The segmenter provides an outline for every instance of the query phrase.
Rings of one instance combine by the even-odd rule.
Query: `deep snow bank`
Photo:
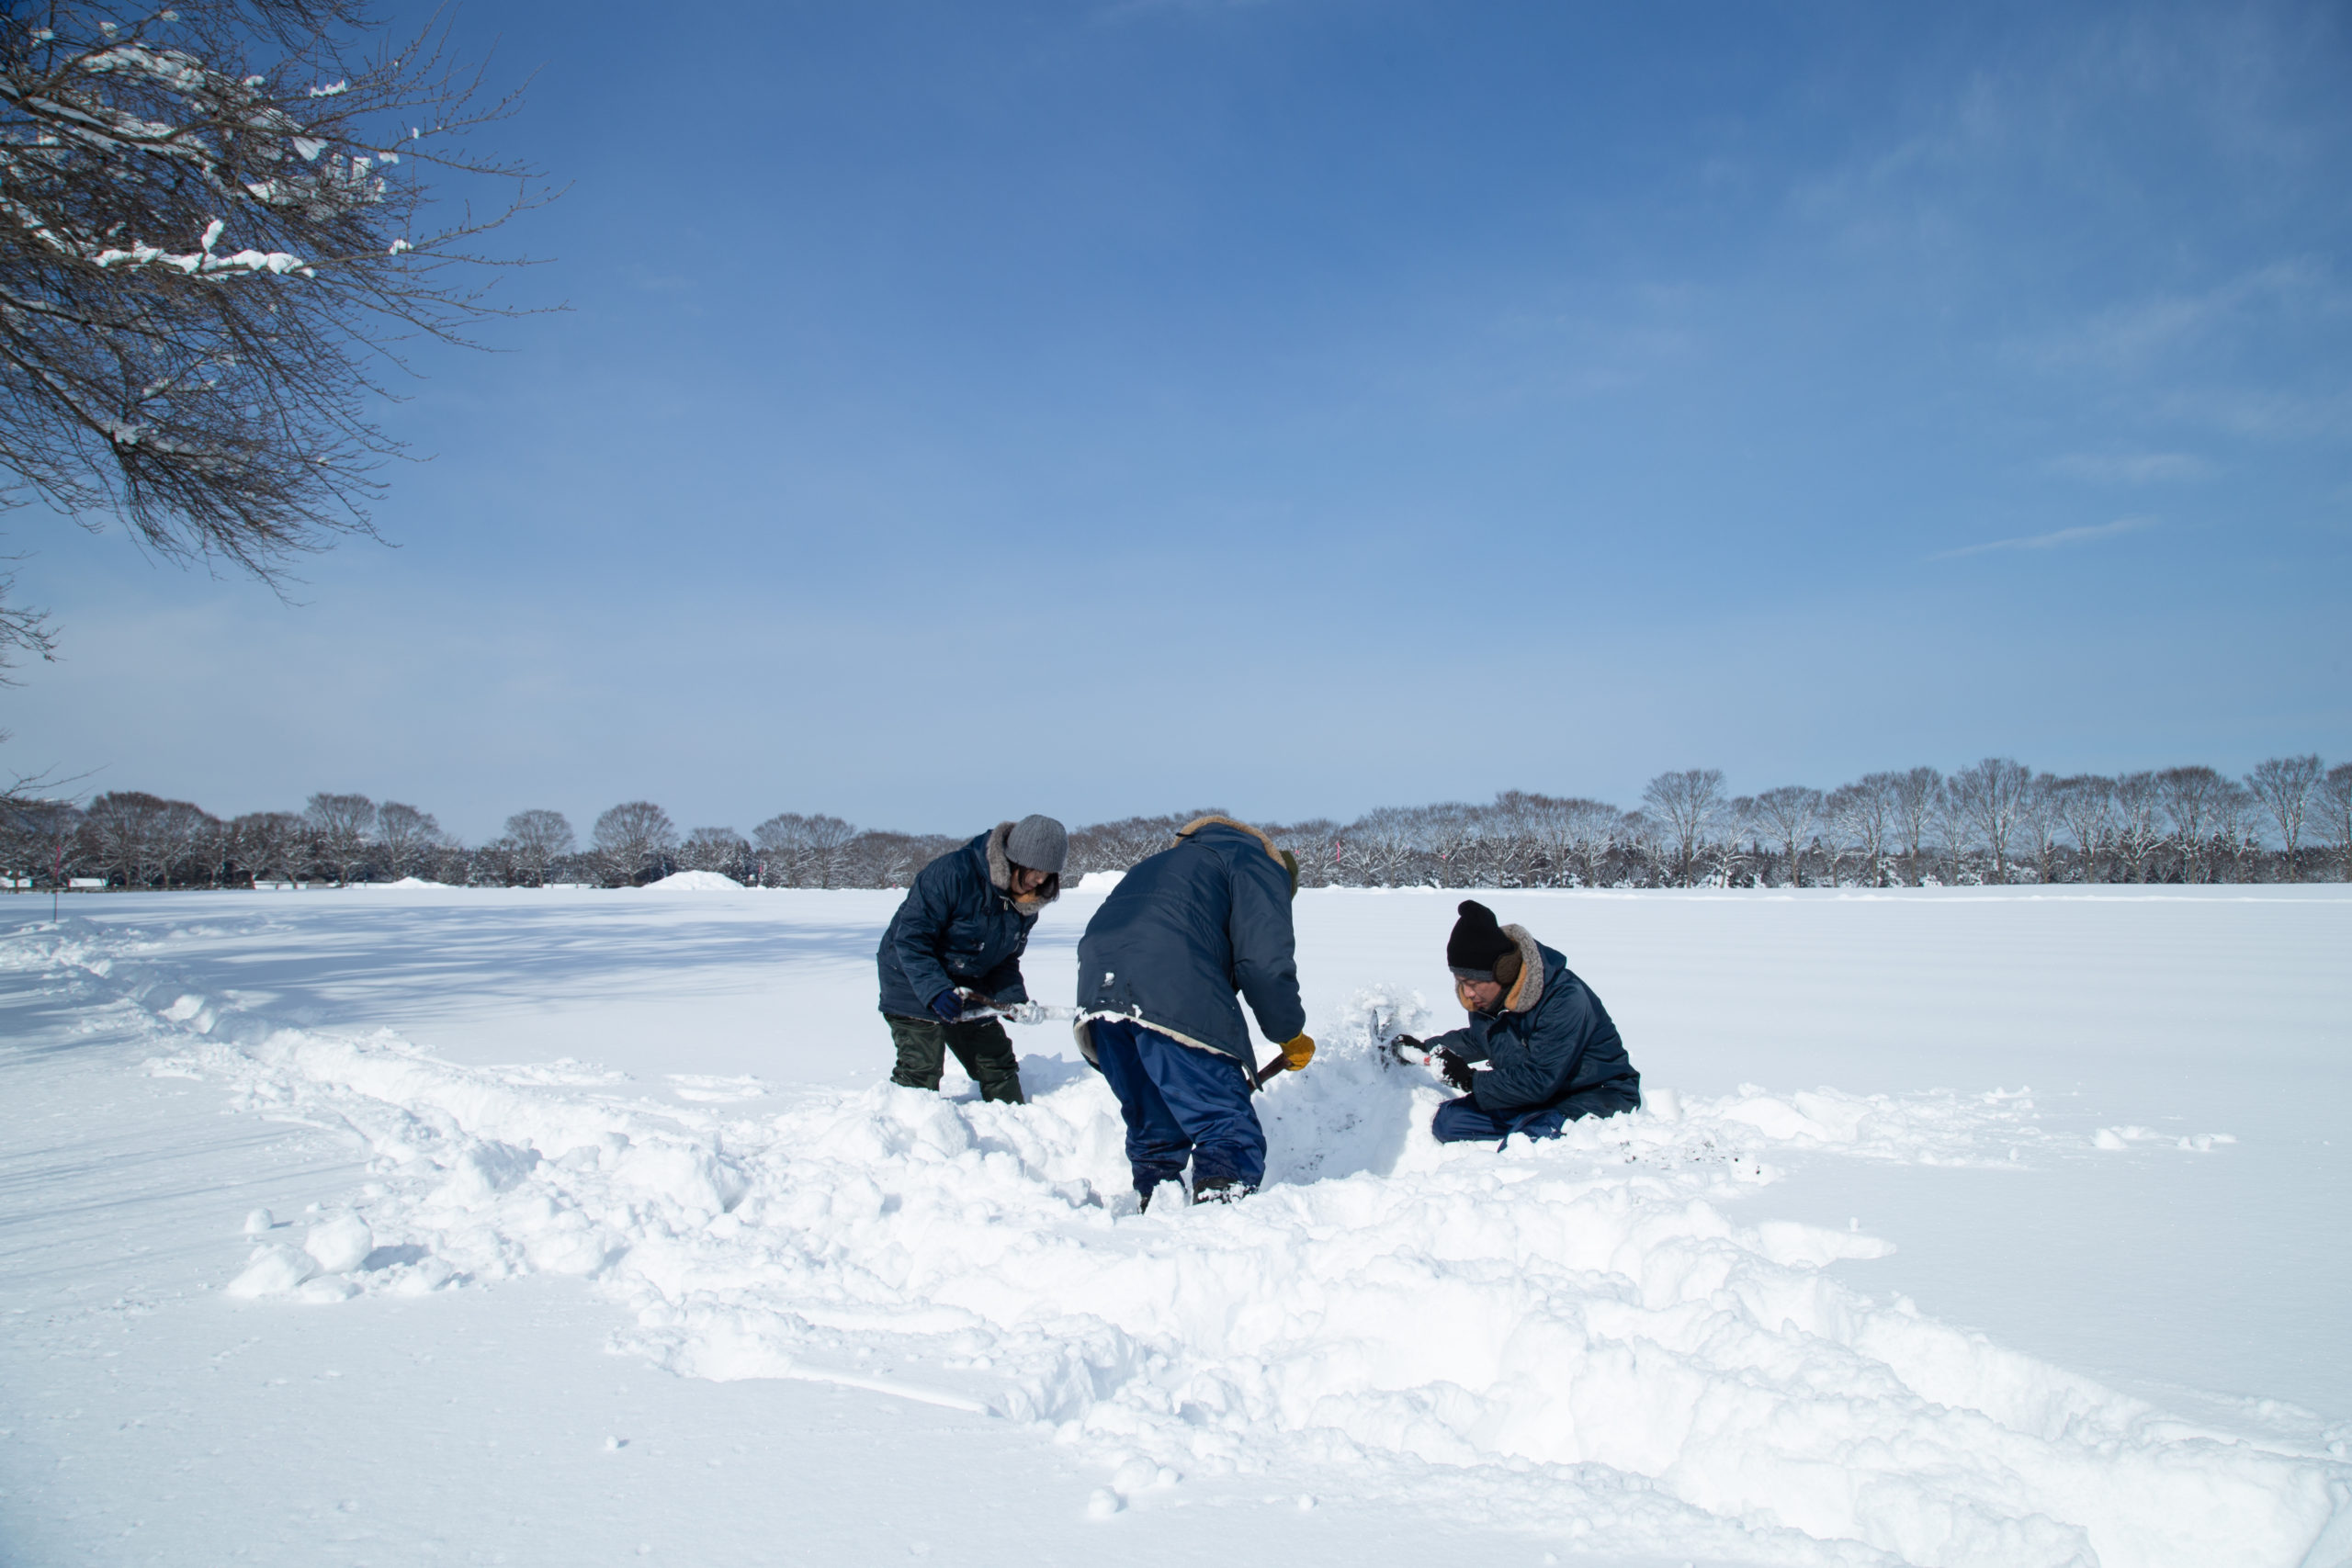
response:
[[[970,1104],[890,1088],[810,1095],[780,1114],[752,1118],[651,1105],[617,1076],[566,1063],[485,1070],[438,1061],[389,1034],[358,1037],[290,1029],[148,969],[132,942],[77,935],[13,940],[0,961],[107,976],[159,1036],[154,1071],[223,1077],[250,1109],[347,1129],[374,1150],[376,1182],[300,1230],[256,1216],[257,1245],[233,1292],[328,1303],[367,1291],[425,1292],[538,1270],[590,1277],[633,1314],[620,1346],[694,1376],[822,1378],[1049,1423],[1110,1472],[1102,1506],[1203,1470],[1375,1467],[1394,1491],[1562,1528],[1599,1547],[1802,1563],[2334,1565],[2352,1556],[2352,1464],[2208,1431],[1838,1283],[1821,1265],[1884,1251],[1876,1238],[1792,1224],[1739,1224],[1736,1200],[1795,1151],[1887,1161],[2011,1164],[2052,1152],[2028,1097],[1745,1093],[1584,1126],[1554,1145],[1443,1148],[1426,1137],[1435,1086],[1375,1061],[1363,1020],[1376,1007],[1412,1024],[1415,998],[1370,994],[1323,1030],[1324,1055],[1264,1098],[1273,1156],[1268,1190],[1237,1208],[1133,1214],[1114,1106],[1096,1077],[1066,1062],[1030,1059],[1031,1106]]]

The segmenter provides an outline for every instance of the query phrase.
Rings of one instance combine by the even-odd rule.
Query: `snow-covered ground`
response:
[[[1132,1213],[1112,1100],[1054,1028],[1019,1032],[1033,1104],[1014,1109],[889,1089],[870,960],[891,896],[673,888],[628,893],[390,890],[76,899],[59,928],[21,899],[0,948],[0,1562],[992,1562],[1259,1561],[2278,1565],[2352,1562],[2352,894],[2342,888],[1488,896],[1569,957],[1619,1019],[1652,1104],[1548,1145],[1439,1148],[1426,1135],[1435,1086],[1371,1057],[1373,1011],[1444,1024],[1442,949],[1456,894],[1310,891],[1297,908],[1316,1063],[1261,1100],[1274,1148],[1269,1190],[1235,1209]],[[1049,911],[1031,951],[1032,992],[1067,1000],[1076,936],[1100,893],[1083,888]]]

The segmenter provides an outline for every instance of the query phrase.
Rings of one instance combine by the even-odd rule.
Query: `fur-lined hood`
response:
[[[1521,973],[1503,999],[1503,1011],[1523,1013],[1532,1010],[1542,998],[1544,987],[1544,962],[1541,949],[1534,936],[1523,927],[1516,924],[1508,924],[1501,927],[1502,933],[1516,942],[1521,964]]]
[[[1063,879],[1059,873],[1049,874],[1046,882],[1037,894],[1028,898],[1015,897],[1012,893],[1012,864],[1007,851],[1009,837],[1015,825],[1012,820],[1000,823],[989,833],[985,848],[989,878],[991,886],[1023,913],[1035,914],[1059,897]]]
[[[1299,866],[1295,857],[1275,846],[1265,832],[1248,824],[1219,815],[1207,815],[1194,819],[1180,829],[1171,847],[1183,842],[1188,837],[1204,827],[1220,826],[1232,828],[1255,839],[1278,866],[1282,867],[1288,880],[1292,896],[1295,896],[1299,884]]]
[[[1230,827],[1254,838],[1278,864],[1284,864],[1282,853],[1262,830],[1243,822],[1219,815],[1208,815],[1195,818],[1178,830],[1174,841],[1180,842],[1203,828],[1213,826]]]

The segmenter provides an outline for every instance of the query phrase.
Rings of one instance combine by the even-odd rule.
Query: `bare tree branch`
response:
[[[401,44],[371,39],[356,0],[186,0],[168,10],[70,2],[13,6],[0,14],[0,507],[40,502],[93,527],[119,517],[145,545],[172,560],[219,559],[273,582],[291,557],[372,529],[367,504],[381,489],[373,470],[401,449],[369,418],[382,365],[397,365],[397,344],[419,336],[460,343],[481,320],[513,313],[490,302],[488,288],[513,261],[481,254],[476,241],[550,196],[533,169],[469,152],[468,135],[513,113],[515,97],[485,96],[481,73],[453,59],[440,24]],[[49,651],[38,615],[0,611],[0,650]],[[427,181],[454,186],[455,212],[438,210]],[[487,181],[494,198],[478,210],[466,192]]]

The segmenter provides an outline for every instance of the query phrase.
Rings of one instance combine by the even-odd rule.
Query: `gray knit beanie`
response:
[[[1067,833],[1062,824],[1050,817],[1033,814],[1015,823],[1006,841],[1006,855],[1014,864],[1059,875],[1064,866],[1067,852]]]

